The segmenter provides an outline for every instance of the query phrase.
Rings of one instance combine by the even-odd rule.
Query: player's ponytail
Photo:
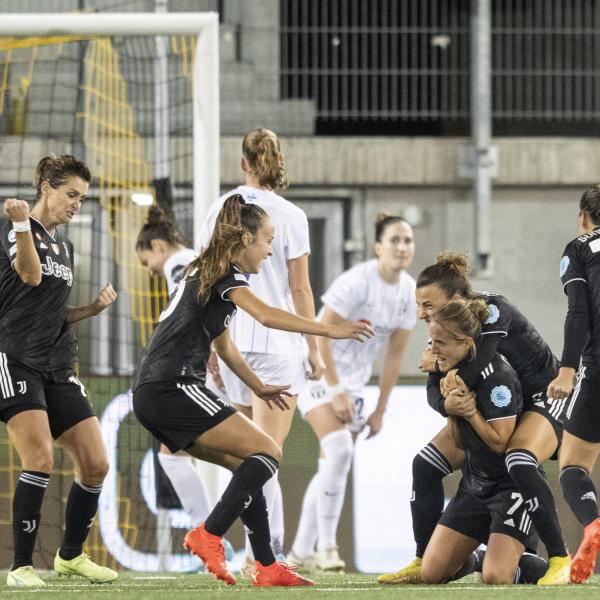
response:
[[[483,325],[489,316],[489,310],[485,301],[481,298],[473,298],[464,300],[454,300],[449,302],[432,316],[432,319],[438,323],[456,339],[466,341],[470,347],[470,353],[471,359],[475,354],[475,341],[481,333]]]
[[[34,176],[33,185],[36,190],[36,201],[40,199],[42,195],[42,183],[47,182],[52,188],[56,189],[65,183],[69,177],[76,176],[88,183],[91,181],[91,174],[86,164],[82,161],[77,159],[71,155],[58,155],[51,154],[41,159],[37,164]]]
[[[143,250],[152,250],[152,240],[162,240],[171,246],[185,245],[184,238],[182,234],[174,223],[159,206],[151,206],[148,210],[146,222],[142,227],[138,235],[135,247],[136,251]]]
[[[580,212],[586,212],[589,216],[593,224],[597,226],[600,225],[600,184],[595,184],[586,190],[583,194],[580,201]]]
[[[186,269],[185,275],[194,275],[198,277],[198,297],[201,303],[205,304],[210,297],[212,288],[216,282],[227,274],[234,256],[243,246],[243,233],[248,232],[255,237],[267,213],[259,206],[255,204],[247,204],[241,195],[236,194],[229,197],[224,203],[216,219],[213,233],[207,248],[202,252],[200,256],[190,263]]]
[[[251,131],[244,136],[242,147],[243,156],[248,163],[251,174],[257,177],[260,185],[268,189],[286,189],[289,182],[283,164],[283,157],[281,153],[279,139],[273,131],[263,128],[258,128]]]
[[[449,299],[456,295],[462,298],[468,299],[475,297],[469,281],[469,267],[466,255],[459,253],[443,252],[438,255],[436,263],[425,268],[419,275],[417,279],[416,287],[419,288],[434,284],[441,288]]]

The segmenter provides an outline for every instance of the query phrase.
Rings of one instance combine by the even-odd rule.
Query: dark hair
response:
[[[469,281],[469,269],[467,255],[459,253],[443,252],[438,255],[436,263],[425,268],[419,275],[417,279],[416,287],[419,288],[434,284],[438,286],[444,291],[448,298],[458,295],[463,298],[468,299],[475,297]]]
[[[86,164],[82,161],[77,159],[71,155],[56,155],[52,154],[41,159],[37,165],[34,176],[33,185],[36,189],[36,194],[35,201],[39,200],[42,194],[41,185],[46,180],[50,186],[55,189],[59,187],[65,183],[69,177],[75,176],[80,178],[88,183],[91,181],[91,174]]]
[[[404,223],[408,225],[410,224],[403,217],[387,214],[389,213],[378,213],[376,217],[375,224],[375,241],[380,242],[386,228],[390,225],[397,223]]]
[[[174,223],[159,206],[151,206],[148,210],[146,222],[141,229],[138,235],[135,248],[138,250],[149,250],[153,247],[151,244],[152,240],[163,240],[172,246],[184,244],[184,237]]]
[[[189,264],[185,271],[186,275],[197,274],[199,278],[198,289],[198,297],[203,304],[208,301],[213,285],[228,273],[234,255],[240,250],[243,245],[242,235],[247,232],[255,236],[260,228],[267,214],[258,204],[248,204],[241,195],[235,194],[226,199],[217,217],[211,239],[207,248],[202,251],[201,255]]]
[[[243,138],[242,149],[243,154],[249,165],[251,174],[257,177],[261,186],[270,189],[286,189],[289,183],[283,164],[283,157],[281,153],[279,139],[273,131],[263,128],[257,128],[247,133]]]
[[[474,357],[475,349],[475,341],[481,333],[482,327],[489,315],[489,309],[484,299],[480,298],[475,298],[456,300],[450,301],[438,311],[432,315],[431,319],[437,322],[457,340],[470,340],[470,348],[471,358]]]
[[[591,220],[594,225],[600,225],[600,184],[595,184],[586,190],[582,195],[579,206],[580,212],[585,212],[589,215]]]

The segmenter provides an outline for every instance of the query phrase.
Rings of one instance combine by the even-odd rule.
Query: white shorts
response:
[[[306,415],[315,408],[324,404],[332,402],[332,397],[327,384],[323,378],[317,381],[308,380],[298,398],[297,406],[301,413],[303,418],[306,419]],[[346,394],[355,405],[355,411],[353,421],[347,424],[347,429],[352,432],[356,433],[362,430],[366,422],[366,417],[364,413],[364,400],[360,391],[354,391],[346,390]]]
[[[306,371],[302,357],[284,356],[264,353],[242,352],[244,358],[263,383],[273,385],[290,385],[289,394],[296,395],[301,392],[306,384]],[[227,366],[223,361],[219,359],[220,373],[226,388],[228,401],[233,404],[252,406],[252,392]]]

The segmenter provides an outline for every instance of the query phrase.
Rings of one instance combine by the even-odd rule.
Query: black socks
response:
[[[598,518],[598,509],[596,489],[588,473],[583,467],[575,466],[567,466],[560,471],[560,482],[563,492],[564,497],[569,506],[582,526],[586,526]]]
[[[66,560],[70,560],[80,555],[83,550],[83,544],[88,535],[97,511],[102,486],[89,486],[82,484],[77,477],[71,487],[66,506],[65,521],[65,532],[62,544],[59,550],[60,557]]]
[[[505,462],[509,473],[517,489],[521,494],[526,507],[537,532],[548,553],[549,557],[556,556],[567,556],[566,546],[562,534],[553,496],[547,482],[538,468],[538,463],[534,454],[524,449],[514,449],[506,453]]]
[[[246,459],[234,473],[230,482],[219,501],[206,520],[205,527],[207,532],[214,535],[221,536],[229,529],[237,517],[250,506],[255,496],[261,491],[263,486],[277,471],[279,465],[275,459],[265,454],[254,454]],[[267,535],[269,535],[267,521]]]
[[[24,566],[32,565],[32,558],[40,522],[41,510],[44,494],[49,482],[49,474],[35,471],[23,471],[16,486],[13,501],[13,530],[14,558],[11,570]]]
[[[416,556],[422,558],[428,543],[444,508],[444,493],[442,480],[447,475],[451,474],[452,468],[447,460],[431,442],[415,456],[413,463],[413,472],[411,508],[414,536],[416,544]]]

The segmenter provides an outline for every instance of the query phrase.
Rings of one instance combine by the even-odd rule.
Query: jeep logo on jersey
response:
[[[46,257],[46,262],[41,265],[42,275],[53,276],[64,279],[67,283],[70,288],[73,283],[73,276],[72,271],[69,267],[60,264],[54,261],[48,254]]]

